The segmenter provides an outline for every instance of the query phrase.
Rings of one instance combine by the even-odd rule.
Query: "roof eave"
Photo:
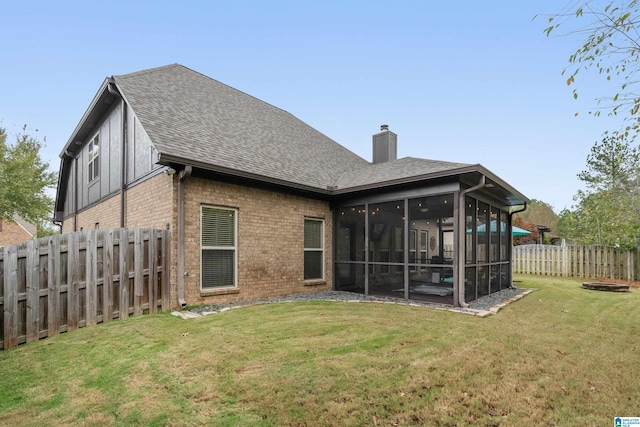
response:
[[[447,178],[460,177],[467,174],[478,173],[486,176],[493,184],[498,186],[510,193],[522,202],[513,204],[515,206],[530,203],[529,199],[503,180],[480,164],[474,164],[461,167],[408,177],[350,187],[332,190],[332,195],[347,195],[347,194],[374,190],[382,188],[402,185],[413,184],[418,182],[436,179]],[[470,183],[475,185],[477,183]]]
[[[70,170],[69,172],[70,163],[73,157],[64,153],[67,151],[64,151],[61,156],[60,166],[58,176],[56,191],[53,222],[58,222],[63,220],[64,212],[64,205],[67,193],[67,186]]]
[[[102,84],[85,112],[59,155],[61,158],[66,154],[76,153],[83,143],[82,133],[95,126],[95,122],[104,111],[100,108],[106,104],[108,109],[116,96],[109,91],[109,85],[113,83],[113,78],[106,78]]]
[[[303,192],[316,194],[320,196],[326,197],[333,194],[331,190],[302,184],[294,182],[252,173],[235,169],[227,168],[203,162],[171,155],[166,153],[158,153],[158,163],[164,165],[190,165],[198,169],[223,175],[229,177],[236,177],[265,184],[276,186]]]
[[[511,206],[516,206],[525,205],[530,203],[530,199],[528,198],[509,184],[503,180],[486,168],[480,164],[472,165],[472,167],[479,173],[484,175],[492,182],[496,185],[502,188],[516,197],[515,198],[519,199],[518,203],[511,204]]]
[[[234,169],[221,167],[203,162],[171,155],[164,153],[159,153],[158,163],[166,165],[190,165],[196,168],[230,177],[237,177],[253,181],[326,197],[335,196],[342,196],[354,193],[417,183],[423,181],[445,178],[460,177],[466,174],[475,173],[485,175],[490,182],[500,187],[518,199],[518,203],[511,203],[512,207],[530,203],[530,200],[500,178],[479,164],[414,176],[352,187],[337,189],[326,189],[251,173]]]
[[[358,192],[378,189],[382,187],[388,187],[419,182],[422,181],[434,179],[451,177],[477,171],[475,167],[477,165],[471,165],[460,168],[450,169],[402,178],[372,183],[351,187],[342,188],[334,190],[332,194],[341,195]]]

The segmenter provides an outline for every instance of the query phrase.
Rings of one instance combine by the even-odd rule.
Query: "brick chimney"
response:
[[[388,125],[384,124],[380,128],[381,132],[377,134],[373,135],[373,163],[375,164],[389,161],[397,159],[397,135],[389,130]]]

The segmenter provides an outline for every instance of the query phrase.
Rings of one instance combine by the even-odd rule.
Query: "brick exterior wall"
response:
[[[185,298],[188,305],[249,300],[320,290],[332,290],[332,250],[333,222],[329,202],[316,200],[275,192],[196,178],[185,179],[185,215],[186,219],[185,234],[185,270],[188,274],[185,278]],[[237,208],[238,234],[237,238],[238,252],[238,268],[237,289],[201,290],[200,283],[200,209],[202,205]],[[324,245],[325,281],[304,282],[304,217],[324,219]]]
[[[173,214],[176,195],[174,185],[174,175],[170,176],[164,173],[161,173],[128,189],[126,196],[126,211],[125,226],[130,228],[137,227],[149,227],[159,229],[167,228],[167,224],[173,230],[175,221]]]
[[[328,202],[243,186],[192,177],[185,179],[185,272],[189,273],[184,278],[185,299],[188,305],[241,301],[314,291],[332,289],[333,266],[332,259],[333,216]],[[238,270],[237,287],[232,289],[200,290],[200,209],[202,205],[237,208],[238,234]],[[128,189],[126,196],[126,227],[166,228],[168,223],[172,232],[171,270],[172,306],[177,308],[177,175],[159,174]],[[324,254],[325,280],[304,282],[304,221],[306,217],[324,220],[325,249]],[[77,229],[93,229],[98,222],[100,228],[112,228],[120,226],[120,195],[117,194],[80,212],[77,218]],[[72,215],[63,222],[62,233],[73,231],[74,220]]]
[[[34,237],[27,231],[21,226],[15,222],[8,220],[1,220],[0,227],[0,247],[4,246],[8,246],[14,244],[33,239]]]
[[[62,233],[66,233],[76,231],[96,229],[96,222],[99,228],[115,228],[120,226],[120,195],[117,194],[79,212],[75,221],[77,221],[76,228],[74,231],[74,217],[71,216],[63,221],[62,229]]]
[[[138,227],[148,227],[161,229],[166,228],[167,224],[173,225],[173,202],[175,198],[172,177],[161,173],[139,183],[126,190],[125,201],[125,227],[131,228]],[[115,228],[120,227],[120,194],[118,193],[78,213],[77,220],[77,231],[95,229],[97,223],[99,228]],[[63,221],[62,233],[73,232],[74,218],[71,216]]]

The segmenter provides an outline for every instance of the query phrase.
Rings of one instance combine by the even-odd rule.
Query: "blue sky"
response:
[[[595,77],[577,81],[581,96],[576,102],[560,73],[579,42],[569,37],[545,37],[546,19],[531,20],[534,15],[561,11],[563,0],[459,2],[401,1],[396,3],[375,1],[273,2],[244,1],[228,2],[206,1],[37,1],[25,0],[4,3],[1,9],[0,46],[0,124],[13,134],[24,124],[46,144],[43,156],[57,172],[59,165],[59,154],[105,77],[175,63],[181,64],[288,111],[366,159],[371,159],[371,137],[384,122],[398,135],[398,155],[470,163],[480,163],[529,197],[550,203],[557,212],[573,204],[572,197],[582,185],[575,176],[585,168],[587,155],[604,130],[616,130],[620,124],[607,118],[593,118],[586,113],[595,105],[594,97],[612,93]]]

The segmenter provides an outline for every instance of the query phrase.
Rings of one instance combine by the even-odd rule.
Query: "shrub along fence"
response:
[[[635,281],[639,280],[640,266],[640,258],[637,251],[599,245],[579,246],[524,245],[513,247],[513,273],[557,276],[594,278],[599,277]]]
[[[170,230],[138,229],[124,229],[103,229],[57,235],[24,242],[0,248],[0,348],[5,349],[78,328],[130,316],[170,309]]]

